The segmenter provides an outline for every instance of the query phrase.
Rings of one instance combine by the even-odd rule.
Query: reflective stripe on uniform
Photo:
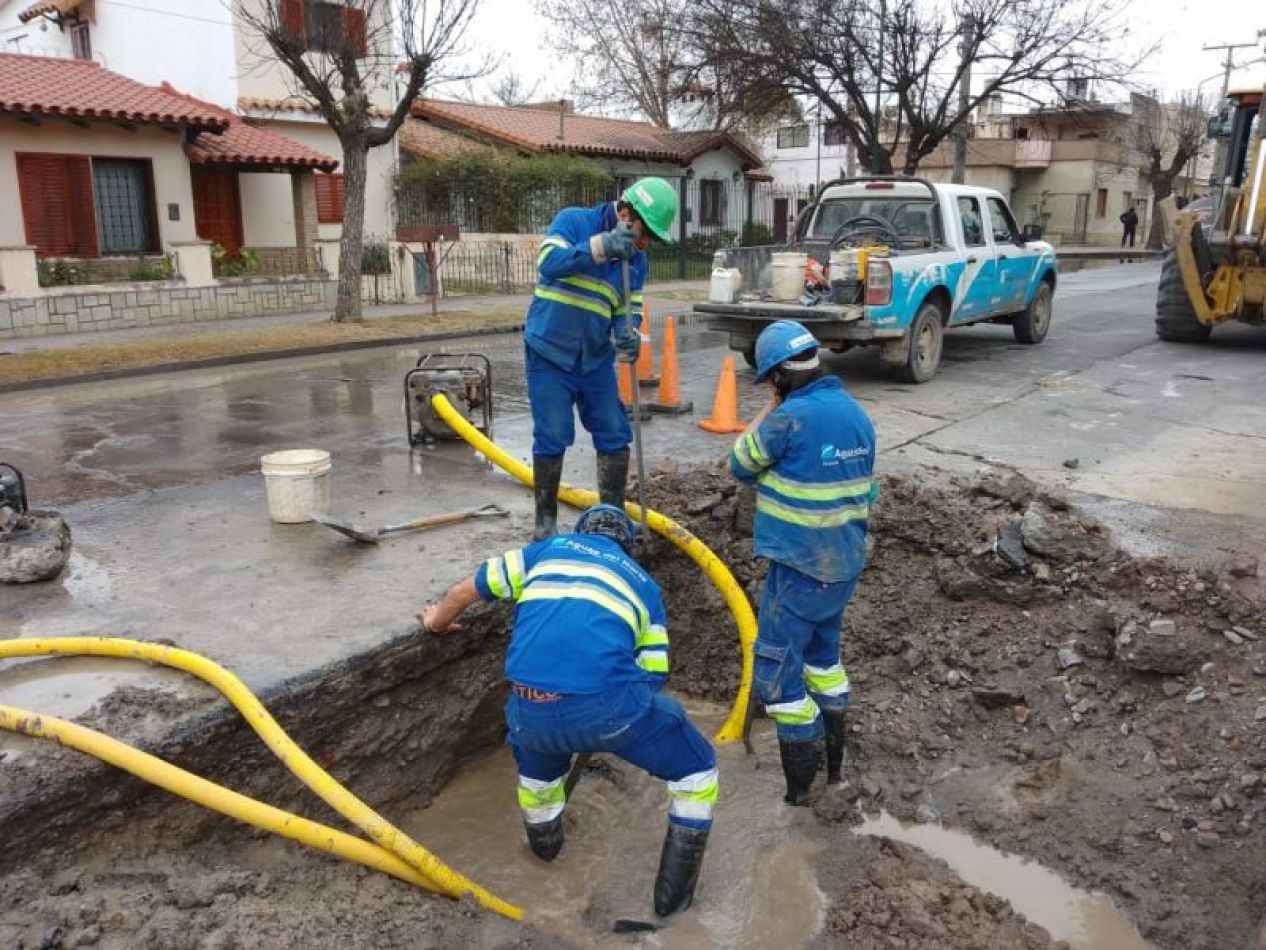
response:
[[[843,696],[849,694],[850,688],[847,674],[843,666],[839,663],[823,668],[805,664],[803,668],[803,678],[807,689],[811,692],[826,696]]]
[[[610,587],[613,591],[627,600],[637,616],[637,623],[634,632],[637,638],[649,629],[649,611],[642,600],[627,582],[614,571],[597,564],[575,560],[552,558],[537,564],[527,575],[528,581],[549,576],[572,578],[580,577],[598,581]]]
[[[765,707],[767,714],[778,724],[789,726],[807,725],[813,723],[819,715],[819,708],[812,698],[807,695],[798,700],[784,703],[768,704]]]
[[[640,649],[649,647],[662,646],[666,647],[669,643],[669,639],[665,627],[658,624],[650,624],[646,630],[638,635],[635,640],[635,648]]]
[[[644,650],[636,656],[635,661],[638,667],[648,672],[667,675],[669,670],[668,653],[663,650]]]
[[[504,558],[506,569],[506,576],[510,585],[513,597],[517,600],[522,594],[525,581],[525,565],[522,550],[514,550],[506,554]]]
[[[565,775],[549,782],[520,775],[518,781],[518,801],[527,821],[533,824],[548,822],[560,815],[564,809],[565,801]]]
[[[786,478],[772,471],[768,471],[760,479],[761,484],[788,498],[813,501],[836,501],[866,497],[868,501],[872,488],[873,480],[869,478],[832,482],[806,482]]]
[[[566,240],[557,236],[550,236],[545,238],[542,244],[536,260],[536,266],[539,268],[550,252],[556,248],[567,249],[570,245]]]
[[[612,318],[611,308],[605,303],[579,294],[566,291],[553,287],[543,287],[539,286],[535,289],[534,296],[538,298],[588,311],[607,319]]]
[[[520,604],[537,601],[558,600],[582,600],[596,605],[605,609],[627,623],[636,638],[641,629],[635,610],[615,595],[598,585],[575,580],[569,581],[556,581],[535,580],[530,582],[519,599]]]
[[[756,508],[758,512],[788,523],[811,528],[831,528],[855,521],[866,520],[869,516],[869,509],[867,504],[848,505],[825,509],[796,508],[779,502],[763,494],[758,494]]]
[[[609,302],[610,306],[613,310],[618,308],[620,304],[620,296],[610,284],[602,280],[585,276],[574,275],[560,278],[560,282],[600,295]]]
[[[669,814],[681,818],[704,821],[711,820],[714,805],[719,795],[719,779],[718,772],[715,768],[688,775],[679,780],[669,781],[667,785],[670,798]]]
[[[509,598],[517,599],[522,594],[524,579],[524,562],[521,550],[508,551],[504,556],[491,558],[486,561],[486,577],[489,589],[497,597],[502,599]]]
[[[768,464],[768,459],[763,446],[756,431],[742,434],[736,441],[733,448],[733,453],[740,466],[750,472],[755,473],[762,471]]]

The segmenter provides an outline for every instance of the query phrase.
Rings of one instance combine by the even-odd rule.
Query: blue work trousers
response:
[[[689,720],[680,704],[643,683],[621,684],[599,694],[566,696],[552,701],[531,701],[512,692],[505,708],[509,744],[517,762],[521,785],[525,778],[535,783],[560,783],[570,769],[573,753],[610,753],[669,783],[670,820],[689,827],[706,828],[711,825],[711,802],[715,800],[716,756],[710,743]],[[693,801],[701,796],[689,794],[705,786],[712,790],[706,808],[700,811]]]
[[[582,424],[591,435],[595,451],[602,453],[615,453],[628,448],[632,438],[631,427],[619,397],[614,361],[604,362],[588,373],[563,369],[535,352],[529,345],[525,344],[527,385],[533,420],[533,454],[539,456],[560,457],[575,440],[574,412],[578,409]]]
[[[754,647],[754,689],[775,723],[780,740],[801,741],[819,738],[824,734],[820,709],[846,709],[850,698],[847,676],[840,661],[840,644],[843,615],[858,580],[825,583],[779,562],[771,560],[758,611],[758,635]]]

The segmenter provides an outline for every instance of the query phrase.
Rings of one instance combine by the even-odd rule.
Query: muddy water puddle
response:
[[[826,900],[815,879],[811,859],[818,850],[811,813],[780,806],[782,782],[773,735],[756,735],[756,757],[748,757],[739,743],[719,748],[722,792],[693,908],[668,920],[662,931],[631,936],[612,933],[616,920],[656,922],[650,899],[666,825],[667,796],[663,784],[613,757],[601,757],[601,764],[585,773],[568,804],[565,847],[556,862],[545,864],[533,857],[525,845],[516,798],[516,768],[507,747],[472,758],[430,806],[409,816],[402,826],[452,866],[526,909],[529,921],[543,930],[585,947],[720,948],[805,945],[824,924]],[[711,735],[724,719],[724,711],[713,705],[690,703],[690,717]]]
[[[1023,858],[1000,851],[961,832],[930,824],[904,824],[886,813],[876,817],[868,817],[856,833],[885,837],[914,846],[934,857],[945,861],[967,883],[1007,900],[1016,911],[1047,930],[1054,939],[1067,941],[1075,950],[1148,950],[1149,946],[1107,895],[1075,888],[1052,870]]]

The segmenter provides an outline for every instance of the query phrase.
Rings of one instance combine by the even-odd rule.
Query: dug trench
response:
[[[405,632],[385,646],[262,697],[290,735],[359,795],[500,896],[528,904],[529,924],[516,924],[252,831],[49,743],[18,742],[0,763],[0,945],[20,947],[516,947],[593,946],[1046,947],[1060,944],[1008,901],[968,883],[965,871],[883,833],[884,828],[951,828],[1052,870],[1077,887],[1106,894],[1150,944],[1166,949],[1253,946],[1266,883],[1266,617],[1255,563],[1181,565],[1135,559],[1117,551],[1103,526],[1016,475],[971,480],[887,479],[873,522],[871,560],[844,622],[844,655],[853,689],[845,789],[824,793],[813,810],[783,807],[769,722],[757,721],[754,757],[731,745],[722,754],[722,806],[694,908],[659,934],[611,935],[616,917],[649,918],[649,890],[662,829],[662,790],[601,759],[580,783],[560,867],[537,868],[514,833],[513,768],[500,744],[505,609],[480,608],[457,637],[438,639]],[[82,720],[220,783],[329,824],[343,825],[278,764],[216,696],[131,689],[108,698]],[[665,542],[655,541],[644,560],[665,589],[673,644],[672,686],[705,721],[715,721],[737,687],[739,666],[732,619],[697,568]],[[713,547],[756,601],[763,568],[751,558],[751,499],[714,470],[655,473],[646,485],[649,499]],[[1066,934],[1078,946],[1095,947],[1094,937]]]

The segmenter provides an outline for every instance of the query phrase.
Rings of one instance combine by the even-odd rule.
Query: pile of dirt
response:
[[[1137,560],[1116,551],[1106,528],[1059,496],[1041,492],[1023,476],[944,480],[886,479],[872,526],[873,553],[845,620],[844,658],[852,683],[849,771],[864,808],[911,820],[939,820],[1059,870],[1075,885],[1109,892],[1147,938],[1162,948],[1247,947],[1252,941],[1266,885],[1266,616],[1256,563],[1250,560],[1197,571],[1158,560]],[[668,591],[675,688],[721,699],[734,695],[738,673],[733,625],[719,598],[679,554],[656,545],[649,563]],[[649,503],[678,519],[717,551],[757,603],[762,568],[751,560],[751,497],[718,470],[654,474],[648,481]]]

